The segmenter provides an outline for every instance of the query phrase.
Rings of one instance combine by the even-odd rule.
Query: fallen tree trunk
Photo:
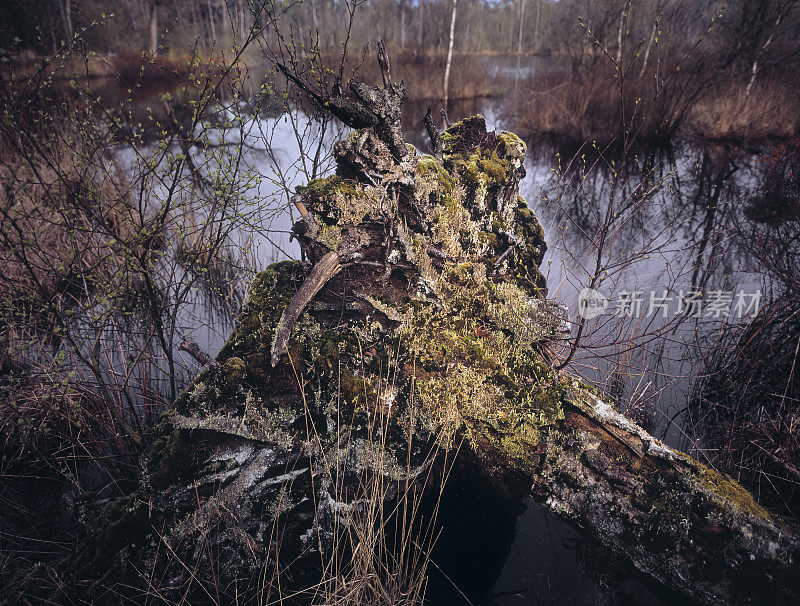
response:
[[[792,603],[800,596],[797,529],[770,515],[735,481],[669,448],[617,412],[590,388],[552,369],[546,346],[563,328],[557,306],[546,300],[545,282],[538,269],[545,251],[542,228],[518,193],[526,147],[513,133],[488,133],[480,116],[456,124],[441,134],[442,159],[399,148],[397,111],[381,112],[372,106],[358,110],[378,120],[390,115],[391,124],[355,131],[335,146],[338,174],[299,189],[304,216],[294,227],[306,261],[277,263],[256,278],[234,333],[211,367],[206,368],[163,420],[149,446],[140,489],[130,497],[94,507],[89,526],[100,521],[82,561],[92,570],[111,566],[96,594],[144,583],[148,590],[206,602],[247,593],[289,592],[316,583],[327,557],[335,551],[336,528],[364,504],[357,487],[365,474],[381,478],[379,498],[395,500],[412,484],[430,487],[431,471],[459,449],[471,452],[470,462],[500,491],[518,500],[529,494],[582,527],[614,553],[675,592],[703,604]],[[388,81],[385,95],[359,88],[361,100],[399,103],[403,94]]]

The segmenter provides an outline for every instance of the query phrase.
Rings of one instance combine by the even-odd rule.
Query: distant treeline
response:
[[[358,66],[362,49],[381,37],[396,60],[397,75],[407,82],[410,99],[440,99],[453,14],[454,81],[450,85],[450,98],[470,98],[508,93],[508,85],[495,81],[474,54],[538,54],[554,58],[530,74],[519,72],[513,88],[518,102],[511,112],[516,129],[525,134],[555,135],[581,141],[668,139],[687,123],[697,135],[709,138],[791,138],[800,132],[798,89],[800,66],[800,0],[495,0],[183,0],[8,0],[0,4],[0,45],[30,58],[77,44],[83,49],[116,56],[116,61],[153,51],[163,60],[192,54],[225,55],[251,32],[257,30],[260,49],[279,49],[301,60],[316,53],[335,65],[347,37],[350,69]]]
[[[0,43],[5,49],[13,45],[48,53],[83,28],[101,19],[107,26],[89,29],[87,40],[94,50],[108,52],[150,49],[159,44],[168,49],[178,49],[198,41],[204,47],[230,42],[233,36],[274,12],[284,12],[283,25],[293,31],[297,44],[310,45],[317,32],[323,52],[339,50],[350,16],[350,9],[356,7],[352,43],[358,49],[380,35],[393,49],[446,50],[453,0],[304,0],[286,3],[263,0],[7,0],[0,4]],[[458,0],[457,5],[455,52],[537,52],[576,55],[597,52],[601,45],[616,53],[621,40],[642,55],[651,55],[659,46],[676,45],[687,51],[704,37],[702,48],[724,62],[737,61],[752,69],[753,62],[797,61],[800,41],[799,0],[697,0],[689,2],[676,0]]]

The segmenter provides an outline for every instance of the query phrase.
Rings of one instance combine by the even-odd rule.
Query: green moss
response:
[[[765,520],[769,518],[768,512],[756,502],[751,493],[745,489],[728,475],[719,472],[702,464],[698,464],[699,468],[699,473],[698,477],[702,485],[706,488],[706,492],[714,503],[723,510],[731,509],[738,514],[748,516],[760,520]]]
[[[246,374],[246,363],[241,358],[233,356],[227,359],[221,366],[219,373],[219,379],[221,387],[226,390],[231,390],[235,389],[240,385]]]
[[[514,162],[522,163],[526,154],[527,148],[526,144],[515,134],[507,131],[503,131],[497,135],[502,142],[503,146],[502,154]]]
[[[337,251],[342,241],[342,232],[338,225],[320,225],[315,235],[318,242],[326,246],[330,250]]]
[[[313,180],[306,185],[297,187],[296,191],[303,196],[304,203],[320,218],[329,225],[346,224],[359,224],[375,205],[370,203],[374,197],[374,192],[370,192],[362,185],[357,182],[335,175],[330,177]]]
[[[525,143],[507,132],[497,136],[487,134],[481,116],[456,124],[443,134],[444,164],[426,154],[409,163],[414,172],[415,195],[431,220],[430,234],[407,233],[422,277],[437,294],[435,301],[409,301],[407,305],[386,304],[378,298],[364,299],[376,311],[363,322],[323,331],[308,314],[303,315],[289,349],[293,372],[303,376],[307,405],[330,412],[363,415],[379,406],[385,397],[381,376],[391,367],[419,369],[417,376],[402,375],[394,379],[397,391],[395,415],[402,415],[403,402],[414,402],[421,409],[417,422],[448,439],[461,432],[521,460],[538,446],[551,427],[563,420],[562,393],[554,385],[552,374],[536,345],[552,335],[532,302],[528,282],[543,248],[543,231],[520,197],[512,214],[498,212],[495,200],[503,186],[513,183],[525,153]],[[209,400],[243,407],[247,425],[257,432],[286,422],[286,415],[273,392],[269,350],[277,320],[303,278],[300,265],[277,265],[258,276],[234,334],[219,356],[220,369],[205,374],[189,393],[196,407]],[[340,244],[344,228],[360,227],[369,217],[379,218],[381,191],[338,176],[315,180],[298,190],[310,211],[321,220],[311,223],[311,239],[335,251]],[[504,233],[511,229],[531,244],[520,247],[522,265],[497,284],[490,277],[495,259],[510,245]],[[432,245],[442,251],[447,259],[441,269],[435,268],[427,249]],[[375,320],[385,322],[387,317],[397,329],[393,334]],[[352,142],[362,136],[355,134],[344,143]],[[235,389],[246,382],[244,392]]]
[[[251,285],[248,300],[238,319],[233,333],[217,356],[219,366],[205,369],[193,382],[191,386],[177,400],[174,407],[179,413],[184,414],[191,410],[203,410],[210,413],[231,403],[238,387],[245,379],[255,384],[265,380],[271,368],[270,349],[276,325],[284,309],[301,284],[305,274],[305,265],[296,261],[287,261],[274,264],[256,276]]]
[[[233,334],[218,355],[217,360],[223,362],[234,355],[247,361],[252,360],[253,354],[266,354],[270,346],[274,329],[284,309],[305,278],[305,268],[302,263],[295,261],[285,261],[273,265],[257,275],[251,285],[247,303],[238,320]],[[248,371],[259,370],[248,363]]]
[[[146,475],[146,483],[149,488],[157,490],[174,484],[182,479],[191,477],[199,467],[198,450],[188,431],[176,429],[172,423],[172,415],[166,414],[153,430],[147,450],[144,455]],[[181,465],[175,465],[175,461],[180,461]]]
[[[312,203],[329,201],[339,194],[346,196],[353,196],[357,194],[358,190],[358,183],[343,178],[337,175],[330,176],[332,177],[313,179],[304,186],[300,186],[296,187],[296,193],[303,195],[304,199]]]
[[[441,432],[446,442],[462,429],[474,446],[503,453],[510,461],[523,466],[531,464],[531,456],[550,429],[564,419],[562,403],[565,394],[557,383],[554,387],[549,367],[532,345],[534,340],[520,332],[520,326],[537,325],[525,316],[531,309],[527,294],[512,283],[495,284],[477,269],[479,265],[468,262],[447,264],[442,273],[442,298],[438,305],[427,305],[414,311],[406,329],[413,358],[426,372],[415,383],[414,397],[427,419],[426,426]]]
[[[690,517],[692,506],[691,500],[687,500],[686,493],[673,481],[661,482],[654,492],[655,497],[648,495],[642,499],[647,503],[643,508],[648,510],[647,524],[643,525],[641,529],[641,540],[648,543],[673,548],[676,535],[686,537],[690,528]]]
[[[546,281],[539,268],[547,249],[543,228],[535,215],[528,207],[521,195],[518,199],[514,215],[515,221],[515,234],[520,240],[521,244],[518,248],[517,261],[515,271],[518,277],[524,284],[525,289],[531,294],[542,298],[546,297]]]
[[[454,185],[453,178],[433,156],[423,155],[417,161],[415,177],[416,189],[416,195],[419,202],[432,205],[441,204],[452,198]]]
[[[504,184],[507,180],[509,165],[508,160],[499,158],[496,152],[493,151],[489,154],[485,154],[479,157],[476,162],[478,168],[489,176],[496,184]]]
[[[431,220],[430,233],[407,232],[421,276],[437,294],[429,300],[410,300],[402,304],[362,296],[374,311],[364,319],[324,330],[311,312],[302,315],[288,349],[292,372],[285,377],[270,364],[270,349],[276,323],[305,276],[305,267],[297,263],[276,264],[257,276],[234,333],[217,358],[221,366],[204,372],[187,392],[184,409],[203,411],[208,419],[219,415],[221,432],[240,417],[250,435],[272,436],[284,442],[290,438],[285,428],[311,409],[325,415],[331,428],[345,418],[355,432],[369,424],[374,412],[384,406],[398,428],[413,425],[447,442],[463,433],[476,449],[487,448],[522,468],[531,465],[552,427],[564,421],[563,394],[536,345],[550,335],[532,329],[545,326],[526,288],[526,273],[512,271],[499,281],[491,278],[495,259],[510,245],[504,233],[512,229],[537,242],[542,239],[541,227],[520,198],[514,214],[501,214],[494,201],[502,187],[516,179],[515,168],[524,155],[524,145],[510,137],[495,138],[471,127],[483,123],[479,117],[445,133],[448,169],[427,154],[408,164],[414,171],[415,195]],[[339,246],[344,229],[360,228],[369,218],[384,219],[380,190],[337,176],[313,181],[298,190],[310,211],[321,220],[310,223],[311,239],[333,250]],[[428,251],[431,245],[445,253],[444,267],[434,266]],[[524,262],[533,264],[536,256],[531,252]],[[393,331],[381,324],[389,318]],[[302,388],[302,409],[297,397]]]
[[[289,447],[292,441],[290,435],[282,431],[283,436],[277,436],[276,432],[290,425],[298,417],[298,411],[284,406],[272,406],[255,392],[251,390],[247,393],[243,418],[245,424],[251,432],[257,435],[274,435],[273,442],[284,444]]]
[[[432,155],[426,154],[421,156],[417,160],[417,174],[424,177],[437,173],[440,166],[437,160]]]
[[[372,382],[349,372],[342,372],[339,378],[339,395],[344,402],[349,405],[355,410],[361,410],[365,411],[376,406],[378,399],[378,394]]]
[[[452,125],[440,134],[443,147],[443,153],[446,155],[457,153],[476,147],[479,141],[475,141],[473,135],[476,133],[485,133],[486,129],[485,118],[480,114],[476,114]]]

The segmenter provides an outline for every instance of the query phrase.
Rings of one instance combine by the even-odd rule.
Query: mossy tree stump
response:
[[[525,144],[513,134],[487,132],[481,115],[454,125],[441,135],[441,160],[408,147],[398,154],[395,127],[388,144],[378,127],[356,130],[336,145],[337,174],[297,189],[304,218],[293,227],[303,251],[303,261],[278,263],[257,276],[234,332],[212,366],[201,374],[163,420],[149,446],[139,491],[100,510],[101,527],[88,560],[114,563],[106,582],[130,583],[136,573],[164,590],[203,599],[211,584],[230,595],[262,590],[266,571],[280,570],[285,588],[312,584],[345,511],[360,507],[355,487],[364,473],[381,476],[385,499],[391,499],[411,483],[423,485],[429,469],[458,448],[472,452],[476,472],[492,478],[497,489],[520,500],[530,493],[655,580],[698,602],[712,604],[747,603],[755,599],[788,604],[798,596],[797,531],[770,515],[736,482],[669,448],[615,411],[587,386],[553,371],[546,345],[563,329],[557,306],[546,300],[545,282],[538,268],[545,251],[544,232],[517,190],[524,171]]]

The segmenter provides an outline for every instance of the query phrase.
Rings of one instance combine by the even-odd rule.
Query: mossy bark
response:
[[[421,484],[446,453],[467,449],[478,472],[486,475],[500,491],[519,499],[530,492],[552,509],[587,529],[596,539],[658,581],[700,603],[746,603],[755,597],[788,603],[798,596],[798,534],[761,508],[736,482],[669,448],[620,415],[586,387],[553,371],[546,346],[563,328],[558,306],[546,299],[545,283],[538,268],[546,249],[540,224],[517,192],[524,170],[525,143],[511,133],[487,133],[482,116],[459,122],[442,134],[443,161],[411,150],[401,158],[370,130],[356,131],[335,147],[339,173],[297,190],[309,214],[294,227],[305,261],[275,264],[256,278],[234,332],[213,366],[202,373],[163,420],[150,444],[138,493],[100,509],[94,561],[113,562],[112,578],[130,584],[137,574],[160,591],[203,598],[212,586],[227,592],[262,591],[279,570],[284,590],[312,583],[333,547],[335,529],[359,503],[357,486],[365,474],[382,477],[383,498],[390,499],[411,482]],[[334,252],[341,267],[305,305],[273,367],[273,348],[278,322],[315,265]]]

